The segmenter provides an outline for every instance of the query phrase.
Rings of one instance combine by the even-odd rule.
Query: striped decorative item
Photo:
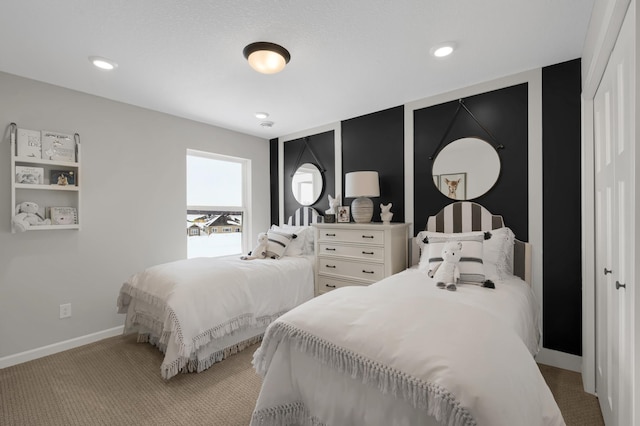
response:
[[[303,226],[308,226],[313,223],[322,222],[322,216],[314,209],[310,207],[300,207],[295,211],[293,215],[288,218],[288,225]]]
[[[485,275],[483,263],[483,243],[486,237],[484,232],[457,234],[444,234],[424,231],[418,234],[418,237],[423,237],[425,241],[424,247],[420,261],[419,268],[426,272],[433,270],[443,261],[442,254],[442,250],[447,241],[458,241],[462,242],[462,248],[460,260],[458,265],[460,273],[460,282],[477,283],[483,283],[485,280]]]
[[[294,235],[282,232],[271,230],[267,232],[268,241],[267,242],[267,257],[270,258],[278,259],[283,256],[286,250]]]
[[[479,204],[467,201],[459,201],[448,205],[435,215],[428,217],[426,231],[444,233],[459,233],[477,231],[486,231],[497,230],[505,226],[502,216],[493,214]],[[531,245],[513,238],[513,245],[502,250],[508,256],[500,261],[510,263],[503,270],[510,272],[531,284],[532,277],[531,266]],[[486,278],[492,279],[495,274],[489,274],[485,271]],[[418,256],[413,255],[414,262],[418,260]],[[416,238],[418,245],[421,249],[420,241]],[[500,264],[495,258],[493,263]],[[425,250],[419,250],[420,255]]]
[[[471,202],[455,202],[445,207],[438,213],[434,216],[429,217],[427,223],[427,231],[447,233],[456,233],[495,229],[504,227],[504,222],[502,216],[492,214],[479,204]]]

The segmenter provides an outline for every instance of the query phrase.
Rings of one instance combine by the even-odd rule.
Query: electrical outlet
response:
[[[59,318],[61,319],[71,317],[72,313],[71,306],[70,302],[66,304],[62,304],[60,305]]]

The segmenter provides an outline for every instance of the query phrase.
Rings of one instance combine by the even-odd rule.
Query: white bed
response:
[[[312,246],[313,231],[308,224],[319,220],[319,215],[311,209],[303,207],[304,213],[297,212],[291,223],[273,229],[299,235],[295,252],[291,243],[280,259],[263,259],[243,260],[239,257],[187,259],[153,266],[131,276],[122,286],[117,303],[119,313],[126,313],[124,333],[138,333],[138,342],[148,342],[158,347],[165,355],[161,368],[161,376],[167,380],[180,372],[201,372],[222,359],[260,341],[267,326],[279,316],[313,297],[314,287],[314,261]]]
[[[354,286],[334,290],[301,305],[274,321],[267,329],[261,346],[254,355],[254,367],[263,378],[263,385],[252,418],[252,425],[479,425],[564,425],[562,416],[533,358],[539,349],[538,306],[528,283],[512,274],[514,268],[509,265],[487,265],[487,276],[495,285],[494,289],[467,283],[460,284],[455,292],[439,289],[418,265],[367,287]],[[438,219],[429,220],[428,229],[452,232],[491,231],[496,235],[506,234],[503,224],[478,204],[463,202],[446,207]],[[504,250],[497,252],[494,247],[486,250],[487,256],[518,257],[521,249],[511,251],[514,240],[510,236]],[[515,269],[526,272],[526,267],[519,265]]]

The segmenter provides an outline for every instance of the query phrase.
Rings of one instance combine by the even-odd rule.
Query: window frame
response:
[[[251,233],[251,160],[249,159],[193,149],[187,149],[185,158],[186,168],[185,178],[187,181],[185,187],[185,202],[186,208],[185,213],[190,210],[203,210],[227,212],[242,212],[242,225],[241,252],[215,257],[233,256],[246,253],[250,250],[249,245],[249,237]],[[237,163],[241,165],[241,174],[242,178],[241,191],[241,206],[213,205],[188,205],[186,201],[188,190],[188,158],[189,156],[221,161]],[[186,256],[188,257],[188,240]]]

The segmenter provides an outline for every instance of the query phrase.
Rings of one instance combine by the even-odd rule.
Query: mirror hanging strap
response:
[[[462,107],[467,112],[476,123],[491,139],[495,144],[494,149],[498,150],[506,148],[503,144],[499,143],[489,130],[484,126],[480,122],[469,109],[464,103],[464,101],[461,97],[458,101],[458,106],[452,118],[449,123],[447,128],[433,154],[429,158],[429,160],[433,160],[438,152],[439,152],[445,139],[449,133]]]
[[[305,150],[308,149],[311,154],[319,167],[321,173],[324,173],[326,170],[314,152],[309,144],[310,137],[305,137],[303,138],[305,145],[300,151],[297,158],[291,173],[290,176],[292,178],[300,165],[300,160]]]

